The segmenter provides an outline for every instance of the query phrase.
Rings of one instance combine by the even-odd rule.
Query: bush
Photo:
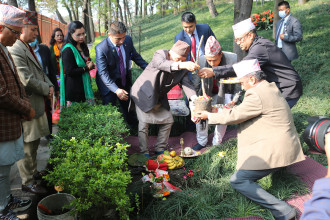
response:
[[[115,107],[110,105],[104,106],[93,106],[84,103],[63,109],[60,116],[59,127],[60,129],[53,142],[51,149],[52,157],[49,162],[53,165],[53,168],[45,178],[49,183],[56,185],[61,185],[67,191],[77,197],[75,204],[77,211],[82,212],[88,210],[87,214],[93,210],[98,210],[91,215],[95,219],[96,215],[100,219],[103,212],[111,205],[115,206],[119,213],[122,219],[128,219],[129,213],[131,211],[129,198],[126,192],[127,185],[131,182],[131,177],[127,167],[127,149],[128,145],[123,141],[128,131],[120,114]]]

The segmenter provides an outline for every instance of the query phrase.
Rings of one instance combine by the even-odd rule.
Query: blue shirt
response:
[[[199,39],[196,27],[195,28],[193,33],[195,38],[196,44],[196,49],[195,53],[196,51],[196,55],[197,57],[197,53],[199,45]],[[204,54],[202,50],[201,49],[200,52],[199,56],[205,55]],[[191,43],[192,41],[192,34],[188,34],[188,36],[190,37]]]
[[[35,48],[34,47],[34,52],[43,70],[48,77],[48,67],[44,67],[39,51],[39,47],[37,44]]]
[[[125,69],[127,69],[126,66],[126,55],[125,50],[123,45],[122,45],[118,48],[120,48],[122,55]],[[116,51],[119,57],[118,50],[116,44],[112,42],[110,36],[109,38],[112,44],[116,47]]]
[[[280,31],[279,29],[278,39],[277,46],[278,48],[282,48],[282,39],[280,38],[280,34],[282,33],[286,34],[282,31],[284,31],[284,28],[286,28],[286,24],[288,19],[291,15],[290,13],[288,16],[284,18],[282,22],[283,24],[281,27]]]
[[[311,199],[304,203],[304,212],[300,219],[301,220],[326,220],[330,219],[330,179],[329,177],[327,178],[322,178],[315,181],[313,188],[313,195]]]

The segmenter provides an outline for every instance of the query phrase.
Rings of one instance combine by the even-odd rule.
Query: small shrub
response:
[[[128,219],[131,210],[129,197],[126,193],[127,186],[131,181],[131,177],[127,167],[127,149],[128,145],[123,141],[128,132],[121,115],[116,108],[110,105],[105,106],[101,105],[92,106],[85,103],[81,103],[74,106],[63,109],[60,116],[59,126],[60,130],[52,143],[51,150],[52,157],[49,161],[53,168],[45,178],[50,184],[57,185],[61,185],[65,190],[76,197],[75,205],[78,212],[90,215],[93,209],[98,211],[91,216],[101,215],[98,219],[102,218],[102,212],[112,206],[116,207],[122,219]]]

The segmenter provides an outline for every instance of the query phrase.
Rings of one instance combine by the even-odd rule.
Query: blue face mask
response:
[[[282,11],[279,11],[279,17],[283,18],[286,17],[286,10]]]
[[[32,42],[28,44],[32,47],[35,47],[37,43],[37,39],[36,39]]]

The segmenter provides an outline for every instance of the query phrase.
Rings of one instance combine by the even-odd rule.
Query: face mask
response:
[[[279,17],[284,18],[286,15],[286,10],[282,11],[279,11]]]
[[[37,43],[37,39],[36,39],[32,42],[28,44],[32,47],[35,47]]]

